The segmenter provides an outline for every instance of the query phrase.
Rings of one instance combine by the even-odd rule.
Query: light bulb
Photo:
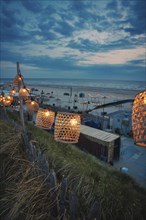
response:
[[[71,119],[70,122],[72,126],[78,125],[77,124],[77,120],[75,119]]]
[[[47,116],[49,116],[50,115],[48,110],[45,114]]]

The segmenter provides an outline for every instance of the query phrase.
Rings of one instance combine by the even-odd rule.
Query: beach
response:
[[[66,108],[67,109],[71,109],[75,111],[80,111],[85,110],[92,109],[96,106],[102,104],[104,104],[121,100],[130,99],[134,99],[135,95],[139,92],[138,90],[124,89],[104,88],[98,87],[75,86],[70,86],[52,85],[46,86],[48,85],[31,85],[31,87],[39,91],[33,91],[33,94],[40,96],[40,94],[43,98],[43,103],[58,107]],[[130,110],[131,108],[131,103],[127,103],[125,104],[119,105],[106,108],[106,112],[110,113],[111,112],[118,110],[116,109],[121,109]],[[99,114],[102,110],[103,109],[99,109],[97,110],[92,112],[92,114]]]

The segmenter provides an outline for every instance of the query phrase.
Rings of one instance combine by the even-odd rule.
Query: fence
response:
[[[3,109],[3,107],[0,107],[0,117],[5,120],[10,121],[8,122],[12,124],[16,131],[21,131],[22,138],[23,142],[23,149],[22,149],[25,154],[27,159],[31,164],[33,168],[32,176],[37,177],[37,176],[41,176],[44,186],[49,189],[48,190],[49,194],[48,199],[48,213],[50,213],[54,220],[95,220],[99,219],[99,205],[97,201],[96,201],[87,209],[89,210],[87,214],[87,216],[81,216],[80,212],[79,199],[76,194],[75,192],[71,191],[68,186],[69,186],[68,180],[64,175],[61,180],[57,176],[56,172],[55,171],[51,166],[48,159],[47,158],[45,152],[40,150],[41,149],[37,150],[35,141],[31,140],[31,137],[29,137],[28,132],[22,128],[22,126],[18,124],[14,121],[12,120],[8,117],[6,109]]]

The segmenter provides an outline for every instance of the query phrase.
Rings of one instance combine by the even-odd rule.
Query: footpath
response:
[[[136,180],[137,184],[138,183],[145,188],[146,188],[146,148],[144,147],[136,146],[134,143],[134,139],[122,136],[121,137],[121,142],[120,157],[119,161],[115,161],[114,163],[114,167],[118,169],[122,172],[127,174]]]

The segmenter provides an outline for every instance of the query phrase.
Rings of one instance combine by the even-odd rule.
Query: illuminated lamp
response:
[[[5,96],[1,95],[0,96],[0,102],[4,101],[3,100],[3,97]]]
[[[33,113],[38,111],[39,107],[38,103],[34,100],[32,99],[30,99],[26,101],[26,104],[27,110],[29,114],[33,114]]]
[[[134,101],[132,109],[132,125],[133,137],[136,145],[137,145],[141,146],[146,147],[146,90],[142,91],[136,95]]]
[[[21,84],[23,79],[21,75],[22,74],[18,74],[18,76],[17,74],[13,82],[13,86],[21,87],[20,86]]]
[[[11,96],[5,96],[7,97],[3,97],[3,101],[2,99],[3,105],[7,107],[8,106],[10,106],[13,101],[13,97]]]
[[[16,94],[16,90],[13,88],[14,89],[10,90],[9,94],[12,96],[14,96]]]
[[[20,87],[19,94],[19,99],[21,99],[21,98],[25,100],[28,98],[29,94],[29,89],[28,89],[25,87],[21,88]]]
[[[77,143],[79,138],[80,132],[80,125],[81,121],[80,116],[79,114],[71,113],[58,113],[56,117],[55,127],[54,138],[57,142],[58,141],[65,143]]]
[[[40,108],[37,113],[36,118],[36,126],[40,127],[44,129],[51,129],[52,125],[53,125],[55,113],[54,112],[47,109],[44,109]]]

